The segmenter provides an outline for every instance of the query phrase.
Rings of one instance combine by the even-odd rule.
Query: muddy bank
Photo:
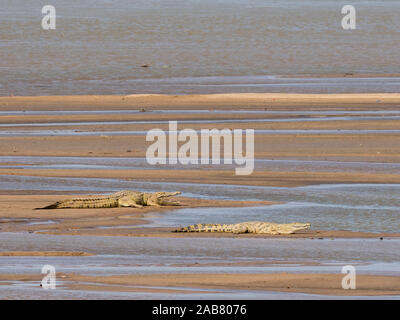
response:
[[[20,257],[27,256],[39,256],[43,257],[62,256],[91,256],[92,254],[84,252],[72,252],[52,251],[6,251],[4,252],[0,252],[0,256],[14,257],[16,256]]]
[[[43,232],[43,229],[50,233],[63,234],[85,234],[84,230],[99,235],[108,231],[100,228],[106,227],[112,230],[120,230],[124,225],[131,232],[139,225],[144,225],[150,223],[145,219],[178,208],[215,207],[238,207],[268,205],[278,203],[269,201],[232,201],[226,200],[218,201],[180,197],[170,198],[181,202],[181,206],[177,207],[166,207],[122,208],[88,209],[67,209],[45,210],[33,210],[36,208],[40,208],[63,199],[68,199],[74,197],[70,195],[23,195],[0,195],[0,231],[5,232]]]
[[[59,108],[66,110],[78,110],[85,106],[99,110],[103,108],[112,109],[137,108],[139,109],[143,107],[162,108],[173,106],[179,108],[185,109],[189,108],[214,107],[225,108],[230,109],[234,107],[252,108],[256,106],[275,107],[312,106],[352,106],[358,109],[361,104],[365,107],[380,105],[387,106],[394,105],[398,105],[400,101],[400,94],[396,93],[332,94],[301,94],[279,93],[230,93],[226,94],[192,95],[167,95],[151,94],[119,95],[92,95],[70,96],[43,96],[9,97],[0,97],[0,105],[6,110],[24,110],[28,107],[34,107],[38,110],[53,110]]]
[[[344,230],[312,230],[297,232],[293,234],[281,235],[255,234],[243,234],[221,233],[188,233],[174,232],[177,228],[160,228],[156,227],[138,228],[124,228],[123,226],[116,229],[111,228],[107,229],[88,230],[83,228],[79,230],[71,230],[67,231],[63,230],[37,231],[38,234],[68,235],[99,236],[115,236],[138,237],[167,238],[239,238],[248,239],[252,238],[275,239],[312,239],[316,240],[333,239],[371,239],[386,240],[400,237],[400,233],[364,232],[359,232]]]
[[[223,290],[240,290],[244,292],[255,291],[290,292],[342,296],[373,296],[400,295],[400,282],[399,277],[370,275],[357,275],[356,290],[344,290],[341,285],[343,274],[309,274],[285,273],[259,274],[166,274],[136,275],[92,276],[73,274],[58,274],[63,283],[57,290],[66,289],[80,291],[92,290],[105,292],[109,291],[124,292],[150,292],[185,293],[189,295],[202,290],[206,295],[208,290]],[[20,282],[20,281],[37,283],[38,288],[41,277],[36,275],[0,274],[0,281]]]

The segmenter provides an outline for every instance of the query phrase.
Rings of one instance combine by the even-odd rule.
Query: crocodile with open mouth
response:
[[[164,199],[170,197],[180,194],[182,192],[163,192],[147,193],[135,191],[124,190],[107,196],[102,196],[82,198],[76,198],[63,200],[42,208],[36,208],[36,210],[45,209],[86,208],[106,208],[129,207],[141,208],[144,206],[155,206],[159,207],[166,206],[180,206],[179,202],[171,201]]]

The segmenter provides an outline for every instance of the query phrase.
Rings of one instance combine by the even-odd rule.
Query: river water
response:
[[[350,1],[356,10],[357,25],[355,30],[344,30],[341,26],[343,0],[309,0],[305,1],[283,0],[112,0],[54,0],[50,2],[56,8],[56,30],[43,30],[41,26],[43,2],[20,0],[2,0],[0,15],[0,95],[103,94],[148,93],[277,92],[399,92],[400,78],[350,78],[334,77],[322,79],[314,76],[328,74],[363,73],[400,74],[400,2],[393,0],[378,1],[360,0]],[[303,74],[313,74],[312,78],[303,78]],[[281,75],[291,75],[287,79]]]

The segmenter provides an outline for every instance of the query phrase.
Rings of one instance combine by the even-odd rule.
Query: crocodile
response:
[[[181,192],[163,192],[147,193],[135,191],[125,190],[106,196],[101,196],[82,198],[77,198],[62,200],[42,208],[35,208],[35,210],[48,209],[84,208],[106,208],[129,207],[141,208],[145,206],[155,206],[159,207],[164,206],[180,206],[179,202],[165,200],[166,198],[181,194]]]
[[[187,227],[175,229],[171,232],[218,232],[239,234],[243,233],[266,234],[276,235],[279,234],[290,234],[294,233],[298,231],[307,230],[312,225],[309,223],[298,223],[298,222],[286,224],[281,224],[266,222],[254,221],[249,222],[245,222],[234,224],[197,224],[191,225]]]

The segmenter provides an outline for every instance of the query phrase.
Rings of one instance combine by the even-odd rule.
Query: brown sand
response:
[[[278,122],[244,122],[230,123],[228,119],[247,119],[264,117],[273,118],[290,117],[300,119],[306,117],[299,115],[262,115],[249,113],[233,114],[208,112],[203,114],[155,114],[150,110],[165,109],[208,109],[229,110],[233,109],[282,110],[361,110],[368,111],[397,110],[400,103],[400,94],[221,94],[216,95],[197,95],[175,96],[152,95],[111,96],[0,97],[0,104],[4,110],[104,110],[126,109],[141,110],[145,104],[148,111],[130,115],[109,114],[105,115],[32,115],[0,116],[0,124],[10,123],[98,121],[161,120],[218,120],[225,119],[225,123],[178,124],[178,129],[189,127],[194,129],[207,128],[240,128],[244,129],[249,128],[271,130],[293,130],[298,129],[317,130],[400,129],[400,121],[396,120],[322,121],[330,116],[310,116],[320,121]],[[400,157],[400,141],[397,134],[284,134],[257,135],[255,141],[255,157],[280,159],[284,158],[357,161],[398,162]],[[151,143],[146,141],[144,135],[136,136],[122,135],[114,136],[52,136],[26,137],[4,136],[0,137],[0,155],[53,156],[68,156],[145,157],[146,149]],[[58,130],[67,129],[77,131],[102,131],[113,130],[122,131],[133,130],[146,131],[154,128],[169,129],[166,124],[123,124],[119,125],[101,124],[86,126],[74,126],[2,127],[2,130]]]
[[[304,106],[311,107],[316,106],[331,107],[350,106],[355,108],[364,107],[373,107],[380,106],[387,107],[391,105],[398,106],[400,102],[400,93],[392,93],[354,94],[298,94],[276,93],[232,93],[228,94],[192,95],[170,95],[142,94],[119,96],[87,96],[83,95],[79,96],[52,96],[0,97],[0,105],[5,110],[25,110],[28,108],[34,108],[37,110],[49,110],[60,108],[63,110],[82,110],[82,107],[88,106],[99,110],[104,109],[130,109],[134,108],[138,110],[142,108],[151,107],[152,109],[161,108],[171,108],[171,106],[182,109],[199,108],[207,108],[214,107],[230,109],[234,107],[248,108],[261,107],[292,107]]]
[[[306,239],[324,240],[322,239],[349,239],[354,238],[361,239],[372,238],[385,240],[384,239],[400,238],[400,233],[383,233],[359,232],[344,230],[312,230],[285,235],[251,234],[212,233],[180,233],[172,232],[175,228],[134,228],[132,227],[122,228],[112,229],[107,230],[78,228],[73,230],[65,230],[39,231],[36,232],[42,234],[65,235],[96,236],[118,236],[141,237],[168,238],[265,238]]]
[[[94,255],[89,253],[83,252],[77,252],[57,251],[9,251],[7,252],[0,252],[0,256],[91,256]]]
[[[400,142],[399,135],[393,134],[323,134],[319,135],[309,134],[273,134],[269,135],[255,135],[255,158],[283,159],[287,158],[294,159],[323,160],[359,161],[388,162],[400,162]],[[153,143],[146,141],[145,136],[110,136],[105,135],[101,136],[35,136],[26,137],[4,136],[0,137],[0,156],[53,156],[66,157],[71,156],[96,157],[145,157],[147,148]],[[168,165],[165,169],[171,169]],[[253,127],[250,123],[248,128]]]
[[[250,290],[311,293],[312,294],[362,296],[395,295],[400,295],[400,278],[387,276],[358,275],[356,280],[357,290],[344,290],[341,286],[343,274],[299,274],[277,273],[275,274],[173,274],[151,275],[136,275],[101,277],[71,276],[71,280],[78,281],[93,282],[110,285],[119,285],[122,292],[124,285],[174,287],[218,289]],[[81,289],[86,288],[82,285]]]
[[[174,199],[181,201],[182,206],[178,207],[145,207],[140,209],[134,208],[79,209],[37,210],[32,209],[42,207],[59,200],[74,197],[70,195],[0,195],[0,231],[7,232],[37,232],[59,234],[88,235],[103,235],[115,232],[115,235],[121,235],[134,236],[136,231],[135,226],[147,224],[146,217],[152,217],[177,208],[204,207],[238,207],[264,205],[270,205],[278,202],[260,201],[218,201],[195,199],[180,197]],[[99,229],[99,227],[117,227],[126,226],[126,229]],[[172,234],[168,229],[162,233]],[[27,223],[34,221],[34,226]],[[142,232],[148,229],[143,227]],[[50,219],[53,223],[47,223]]]
[[[218,94],[214,95],[191,95],[177,96],[155,95],[99,96],[0,97],[0,104],[4,110],[106,110],[129,109],[147,111],[132,115],[58,115],[40,116],[24,115],[0,117],[0,123],[58,122],[91,121],[231,119],[259,118],[258,114],[182,114],[178,115],[164,114],[152,114],[151,110],[166,109],[214,109],[301,110],[396,110],[400,103],[400,94]],[[234,168],[207,170],[211,165],[194,170],[173,169],[168,166],[152,170],[114,170],[18,169],[0,169],[0,175],[97,178],[113,178],[129,180],[245,185],[293,187],[307,185],[333,183],[400,183],[400,174],[368,172],[359,168],[361,172],[340,172],[340,165],[334,172],[304,171],[272,171],[257,169],[249,176],[234,176]],[[1,230],[44,231],[53,233],[152,236],[211,236],[207,235],[172,235],[168,230],[131,228],[136,225],[146,223],[143,218],[152,214],[157,214],[171,209],[145,208],[137,211],[128,208],[93,210],[70,210],[51,212],[37,211],[33,213],[31,208],[47,204],[68,195],[46,196],[44,192],[26,190],[18,191],[0,192],[9,196],[1,199],[0,217],[33,219],[37,222],[51,220],[56,223],[29,226],[16,220],[0,224]],[[400,140],[396,134],[363,135],[345,134],[290,134],[286,135],[257,135],[255,143],[256,158],[388,162],[398,163],[400,156]],[[0,137],[0,155],[60,156],[144,157],[149,144],[143,136],[122,136],[88,136]],[[324,121],[296,122],[262,123],[253,122],[210,124],[189,124],[194,128],[213,128],[300,129],[394,129],[400,128],[400,120]],[[117,130],[148,130],[154,126],[145,124],[125,125],[97,125],[74,127],[76,131]],[[242,204],[188,199],[187,206],[219,206],[256,205],[247,202]],[[323,237],[374,237],[378,234],[363,234],[344,231],[326,232]],[[98,226],[123,226],[127,229],[97,230]],[[314,232],[305,236],[318,238],[322,234]],[[72,127],[42,127],[49,130]],[[167,130],[166,125],[157,126]],[[9,198],[12,193],[18,198]],[[282,117],[282,114],[268,117]],[[290,117],[302,118],[295,114]]]
[[[99,121],[158,120],[201,120],[225,119],[224,123],[179,124],[179,128],[248,128],[272,130],[297,129],[344,130],[355,129],[400,129],[400,120],[323,121],[327,116],[312,122],[303,121],[295,122],[263,123],[250,121],[234,123],[227,119],[256,119],[261,117],[257,114],[203,114],[157,115],[150,111],[163,109],[244,110],[330,110],[361,111],[398,110],[400,103],[400,94],[273,94],[229,94],[172,96],[162,95],[17,97],[0,97],[0,106],[3,111],[32,110],[133,110],[145,111],[132,115],[66,115],[36,116],[24,115],[0,117],[0,124],[10,123]],[[278,237],[323,239],[344,238],[383,238],[400,237],[400,234],[366,233],[336,230],[311,230],[287,236],[275,236],[246,234],[240,235],[213,233],[172,233],[172,228],[144,228],[138,226],[147,223],[146,218],[162,214],[174,208],[161,208],[147,207],[142,209],[126,208],[101,209],[31,210],[68,197],[75,192],[36,191],[28,190],[3,190],[0,194],[0,231],[49,233],[55,234],[151,237]],[[400,295],[400,277],[357,275],[357,290],[343,290],[341,286],[342,274],[290,274],[286,273],[262,274],[166,274],[107,276],[103,277],[63,274],[56,275],[63,279],[67,288],[74,290],[86,290],[182,293],[201,292],[196,289],[281,291],[336,295]],[[237,177],[232,170],[207,170],[208,166],[195,170],[173,170],[168,166],[162,169],[151,170],[66,170],[0,169],[0,175],[99,178],[113,178],[149,181],[176,181],[189,183],[223,183],[241,185],[280,186],[296,186],[327,183],[400,183],[400,175],[369,172],[360,168],[360,172],[335,172],[278,171],[256,170],[251,176]],[[363,135],[347,134],[275,134],[271,135],[257,135],[255,141],[256,158],[386,162],[398,163],[400,158],[400,140],[396,134]],[[119,157],[144,157],[148,144],[143,136],[121,136],[88,137],[84,136],[0,137],[0,155]],[[139,124],[131,125],[93,125],[87,126],[38,126],[33,129],[90,131],[115,130],[146,130],[157,127],[166,130],[166,125]],[[200,200],[178,197],[185,207],[201,207],[269,205],[273,202],[227,201]],[[40,283],[43,275],[7,275],[0,275],[2,285],[15,281]],[[4,252],[0,255],[89,255],[81,252]],[[302,119],[302,115],[269,115],[270,118],[292,117]],[[9,126],[1,130],[34,130],[28,126],[16,128]],[[190,292],[178,288],[191,288]],[[33,221],[40,224],[27,225]],[[98,227],[112,227],[103,230]]]

